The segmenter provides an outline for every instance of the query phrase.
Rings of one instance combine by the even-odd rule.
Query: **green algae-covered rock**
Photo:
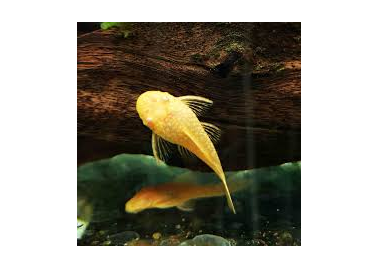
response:
[[[188,169],[169,166],[160,161],[156,161],[152,156],[126,154],[122,154],[111,158],[97,161],[83,165],[78,168],[77,188],[78,192],[78,218],[93,222],[100,222],[125,217],[124,205],[137,191],[146,186],[176,181],[189,181],[199,184],[210,184],[221,183],[216,175],[212,172],[205,173],[192,171]],[[246,203],[250,203],[249,199],[254,196],[260,194],[274,195],[277,194],[284,194],[291,195],[293,191],[300,193],[300,162],[295,163],[289,163],[278,166],[249,170],[230,172],[226,173],[227,181],[251,181],[249,187],[244,191],[234,195],[236,201],[239,199]],[[88,215],[89,210],[93,215]]]
[[[93,207],[93,212],[92,221],[101,221],[121,217],[124,213],[124,204],[129,199],[140,189],[144,186],[167,182],[176,176],[186,171],[185,169],[170,167],[161,162],[159,164],[152,156],[138,155],[122,154],[111,158],[89,163],[79,167],[77,180],[78,200],[84,200]],[[78,216],[81,217],[82,212],[78,207]]]

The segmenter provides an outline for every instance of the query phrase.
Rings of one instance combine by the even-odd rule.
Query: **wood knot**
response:
[[[227,77],[228,75],[236,64],[240,59],[242,57],[242,53],[241,53],[237,51],[231,51],[224,60],[223,62],[217,65],[213,68],[213,72],[223,78]]]

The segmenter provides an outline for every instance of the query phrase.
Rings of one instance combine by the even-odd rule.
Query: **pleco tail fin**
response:
[[[221,179],[223,183],[226,194],[227,202],[229,207],[232,211],[235,215],[236,213],[233,203],[228,187],[226,181],[224,174]]]

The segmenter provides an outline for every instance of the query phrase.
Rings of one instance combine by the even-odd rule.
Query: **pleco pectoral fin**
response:
[[[201,124],[205,131],[208,135],[212,142],[214,144],[220,141],[221,134],[221,130],[216,126],[210,123],[202,122],[201,123]]]
[[[153,153],[154,157],[158,160],[164,161],[164,162],[168,160],[170,153],[171,153],[173,144],[163,139],[159,136],[154,133],[152,133],[152,145]]]
[[[184,96],[176,98],[178,99],[184,103],[190,108],[191,108],[194,113],[198,116],[202,115],[213,103],[214,102],[210,100],[202,97],[187,95],[189,96]]]
[[[177,206],[178,209],[183,211],[190,212],[194,210],[195,206],[195,202],[194,200],[190,200],[188,201],[183,203]]]

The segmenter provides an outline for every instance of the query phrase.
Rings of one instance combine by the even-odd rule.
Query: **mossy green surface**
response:
[[[122,33],[124,38],[126,38],[130,35],[131,31],[131,29],[132,23],[126,22],[102,22],[100,26],[102,30],[106,30],[114,27],[119,28]]]
[[[102,22],[101,25],[101,29],[106,30],[112,27],[119,27],[120,23],[121,22]]]

